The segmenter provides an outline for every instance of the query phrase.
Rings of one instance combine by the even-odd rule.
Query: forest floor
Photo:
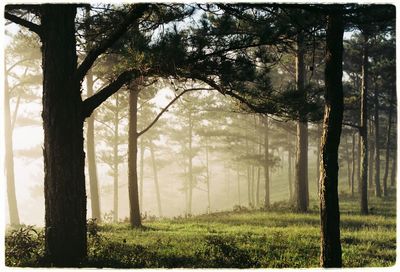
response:
[[[286,203],[277,203],[268,210],[243,210],[232,212],[222,212],[188,218],[162,219],[143,222],[143,229],[131,229],[128,223],[92,225],[90,229],[88,254],[89,258],[87,266],[93,267],[158,268],[175,268],[179,267],[192,268],[212,268],[233,267],[240,268],[261,267],[265,268],[302,267],[319,267],[319,254],[320,230],[317,200],[311,200],[310,211],[305,214],[294,213]],[[386,199],[370,198],[370,214],[366,216],[359,215],[358,199],[343,195],[340,198],[341,220],[341,236],[344,267],[382,267],[393,266],[396,261],[396,202],[394,193]]]

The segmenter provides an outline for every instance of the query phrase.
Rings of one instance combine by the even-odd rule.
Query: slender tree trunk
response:
[[[207,203],[208,201],[207,213],[209,213],[211,212],[211,208],[210,191],[210,177],[209,160],[209,153],[208,138],[206,137],[206,157],[206,177],[207,195]]]
[[[5,151],[5,169],[7,181],[7,194],[9,214],[10,224],[14,226],[20,225],[20,222],[16,196],[15,183],[14,166],[13,143],[12,136],[13,132],[12,128],[11,119],[10,105],[9,88],[7,74],[5,74],[4,104],[4,113]]]
[[[101,222],[101,215],[99,194],[98,183],[97,169],[96,162],[96,156],[94,136],[94,126],[95,112],[93,112],[91,116],[87,119],[87,133],[86,137],[88,169],[89,177],[91,204],[92,218],[96,218],[97,222]],[[86,76],[87,96],[90,97],[93,95],[93,75],[90,69]]]
[[[239,166],[237,169],[237,179],[238,195],[238,201],[240,207],[241,204],[241,198],[240,183],[240,175]]]
[[[293,200],[293,193],[292,176],[292,152],[290,148],[289,147],[288,154],[288,173],[289,191],[289,202],[292,202]]]
[[[356,159],[355,146],[356,136],[356,132],[353,132],[352,137],[352,163],[351,180],[351,195],[353,198],[354,194],[354,178],[356,166]]]
[[[391,137],[392,122],[393,110],[393,104],[394,102],[396,89],[394,87],[391,91],[391,94],[389,104],[388,123],[386,139],[386,153],[385,168],[383,180],[383,194],[385,198],[387,195],[387,183],[389,168],[390,153]]]
[[[350,163],[351,165],[349,152],[348,139],[348,135],[346,134],[344,138],[345,138],[345,147],[346,157],[347,169],[347,173],[348,181],[349,191],[351,191],[351,176]]]
[[[319,195],[319,186],[320,172],[319,168],[320,164],[320,154],[321,152],[320,148],[321,144],[321,124],[318,123],[317,126],[317,165],[316,169],[317,169],[316,175],[317,179],[317,195]]]
[[[48,260],[55,266],[79,266],[86,258],[87,254],[86,219],[86,197],[84,167],[85,161],[85,155],[83,149],[83,124],[81,92],[80,83],[74,79],[77,63],[75,32],[75,25],[76,5],[42,5],[41,10],[43,86],[43,109],[42,113],[44,132],[44,165],[45,183],[44,187],[45,195],[45,250]]]
[[[367,96],[368,88],[367,84],[368,74],[368,38],[364,33],[363,54],[362,69],[361,104],[361,120],[360,124],[361,152],[361,168],[360,193],[361,214],[368,214],[368,179],[367,181],[368,173],[368,129],[367,125],[368,123],[367,116],[368,112],[367,107]]]
[[[397,156],[396,152],[394,152],[392,161],[391,178],[391,185],[393,188],[396,184],[396,175],[397,163],[396,165],[397,160]]]
[[[189,179],[188,196],[188,214],[191,215],[192,213],[192,198],[194,182],[193,177],[193,152],[192,148],[193,128],[192,117],[192,113],[190,110],[189,115],[189,128],[188,126],[189,132],[189,146],[188,150],[189,154],[188,161],[188,175]]]
[[[265,188],[264,207],[269,209],[270,205],[270,189],[269,168],[270,161],[269,154],[269,119],[267,115],[264,120],[265,122],[264,144],[264,156],[265,164],[264,168],[265,180]]]
[[[360,196],[361,196],[361,139],[360,132],[358,133],[357,142],[357,190]]]
[[[368,188],[373,189],[374,186],[373,185],[374,178],[373,174],[374,170],[374,162],[375,146],[375,142],[373,138],[373,131],[372,120],[369,127],[370,134],[369,141],[369,157],[368,176]]]
[[[322,149],[320,170],[321,168],[320,193],[321,237],[321,246],[320,263],[321,267],[342,267],[342,255],[340,239],[340,217],[338,195],[338,173],[339,169],[338,158],[338,151],[342,126],[343,112],[342,64],[344,26],[341,12],[337,10],[332,12],[328,16],[328,21],[326,43],[325,89],[325,97],[326,97],[323,132],[321,149]]]
[[[307,156],[308,148],[308,135],[307,120],[302,111],[299,111],[299,120],[297,123],[297,146],[295,171],[295,184],[296,210],[299,212],[306,212],[308,208],[308,154]],[[302,93],[305,101],[305,91],[304,87],[305,81],[304,45],[304,38],[302,33],[299,33],[297,39],[296,66],[296,78],[297,90]]]
[[[113,195],[113,221],[114,223],[118,222],[119,214],[119,209],[118,205],[119,201],[119,154],[119,103],[119,96],[117,92],[115,95],[115,103],[116,109],[114,117],[114,133],[113,156]]]
[[[139,93],[137,83],[131,84],[129,92],[129,123],[128,140],[128,182],[129,194],[130,212],[130,221],[131,227],[141,227],[141,217],[139,203],[138,187],[137,164],[137,148],[138,144],[137,121],[137,111],[138,95]]]
[[[154,178],[156,194],[158,211],[160,217],[162,217],[162,208],[161,201],[159,184],[158,177],[158,173],[157,168],[154,151],[154,148],[151,142],[150,144],[150,150],[152,162]]]
[[[374,178],[375,182],[375,196],[380,197],[382,196],[381,188],[380,175],[380,152],[379,139],[380,135],[379,126],[379,108],[378,91],[376,87],[374,94],[374,105],[375,109],[374,113],[375,137],[375,174]]]
[[[140,138],[140,172],[139,174],[140,178],[139,182],[140,182],[139,186],[140,192],[139,190],[140,208],[142,211],[143,207],[143,198],[144,174],[144,155],[145,149],[144,140],[143,136],[141,137]]]

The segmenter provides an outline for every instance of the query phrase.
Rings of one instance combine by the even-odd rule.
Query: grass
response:
[[[259,210],[232,212],[223,212],[189,218],[166,219],[144,222],[143,229],[131,229],[128,224],[104,224],[97,227],[98,233],[89,237],[88,262],[85,266],[95,267],[154,268],[171,268],[175,267],[196,268],[207,268],[234,267],[239,268],[262,267],[276,268],[293,267],[319,267],[319,218],[317,202],[312,200],[309,213],[303,214],[292,213],[289,207],[283,203],[276,205],[274,210],[263,211]],[[358,214],[358,200],[344,195],[341,199],[341,236],[344,267],[379,267],[394,266],[396,259],[396,212],[395,198],[390,196],[387,200],[370,198],[371,215],[363,216]]]

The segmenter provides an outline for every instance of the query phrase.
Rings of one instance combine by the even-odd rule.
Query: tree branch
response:
[[[183,91],[172,100],[168,103],[168,105],[161,110],[161,111],[156,117],[147,127],[137,134],[137,137],[139,137],[146,132],[152,127],[154,126],[154,125],[160,118],[169,108],[169,107],[173,105],[175,101],[176,101],[184,94],[191,91],[205,90],[209,90],[211,89],[201,88],[189,88],[191,89],[186,89]]]
[[[42,31],[40,26],[34,23],[28,21],[12,14],[8,12],[5,12],[5,19],[27,28],[31,31],[35,33],[41,37],[42,35]]]
[[[351,123],[343,122],[342,121],[342,125],[348,126],[354,128],[358,129],[359,131],[361,128],[362,127]]]
[[[96,59],[118,40],[120,37],[128,31],[129,27],[136,23],[136,20],[142,16],[144,12],[148,9],[149,5],[147,4],[135,4],[133,8],[129,11],[124,21],[120,23],[108,37],[104,40],[96,47],[89,51],[86,57],[79,66],[76,73],[76,78],[79,82],[82,81],[87,72],[92,66]]]
[[[90,97],[84,100],[83,103],[82,116],[84,119],[89,117],[96,108],[100,105],[109,97],[118,91],[123,85],[127,83],[140,73],[137,69],[132,71],[126,71],[119,75],[117,79]]]

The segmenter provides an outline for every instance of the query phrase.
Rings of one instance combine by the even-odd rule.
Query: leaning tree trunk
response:
[[[129,192],[130,214],[130,221],[131,227],[141,227],[141,218],[139,204],[138,186],[137,163],[137,146],[138,142],[137,123],[137,113],[138,93],[139,93],[136,82],[131,84],[129,92],[129,115],[128,146],[128,184]]]
[[[42,5],[41,11],[43,86],[43,109],[42,113],[44,132],[44,176],[45,182],[44,186],[45,198],[45,252],[49,261],[55,266],[78,266],[86,259],[87,253],[86,220],[86,198],[84,168],[85,158],[83,147],[83,122],[80,84],[74,77],[76,72],[77,62],[75,30],[76,5]]]
[[[388,122],[387,132],[386,139],[386,153],[385,158],[386,156],[385,164],[385,168],[383,180],[383,194],[386,198],[387,194],[387,183],[389,168],[390,153],[391,137],[392,122],[393,112],[393,104],[394,102],[396,89],[394,87],[391,91],[390,99],[389,103]]]
[[[361,214],[368,214],[368,151],[368,130],[367,126],[368,122],[367,117],[368,112],[367,109],[367,92],[368,88],[367,84],[368,70],[368,36],[365,34],[363,34],[364,39],[363,46],[362,74],[361,93],[361,119],[360,126],[361,150],[361,167],[360,190],[360,202]]]
[[[321,163],[320,168],[321,172],[320,187],[320,206],[321,228],[321,244],[320,265],[323,267],[342,267],[342,255],[340,239],[340,217],[338,195],[338,173],[339,169],[338,158],[338,151],[342,126],[343,112],[342,62],[344,25],[342,15],[339,10],[334,10],[328,16],[328,21],[326,43],[325,91],[326,102],[325,107],[324,121],[321,151]]]
[[[269,123],[268,116],[266,116],[264,121],[265,123],[264,144],[264,160],[265,160],[264,164],[265,184],[265,188],[264,207],[269,209],[270,205],[270,186],[269,169],[270,165],[269,150]]]
[[[87,120],[87,154],[88,168],[90,189],[91,203],[92,218],[95,218],[99,223],[101,220],[100,203],[99,196],[98,183],[98,179],[96,163],[96,155],[94,137],[94,125],[95,113],[93,112],[91,116]],[[90,69],[86,76],[87,90],[87,96],[90,97],[93,95],[93,75]]]
[[[374,94],[374,105],[375,109],[374,113],[375,137],[375,174],[374,178],[375,184],[375,194],[378,198],[382,196],[381,188],[380,175],[380,154],[379,139],[380,135],[379,130],[379,106],[378,91],[376,87]]]
[[[295,169],[295,195],[296,200],[295,202],[297,212],[306,212],[308,208],[309,195],[308,192],[308,154],[307,156],[308,148],[308,136],[307,119],[303,111],[299,110],[299,120],[297,123],[297,147]],[[304,100],[306,99],[305,94],[305,90],[304,86],[305,82],[304,46],[304,38],[302,33],[299,33],[297,39],[297,44],[298,48],[296,54],[296,78],[297,90],[301,92]]]
[[[9,212],[10,223],[12,226],[16,226],[20,224],[19,214],[18,209],[16,195],[15,185],[14,164],[13,146],[11,117],[10,106],[9,88],[8,84],[7,75],[5,75],[4,103],[4,126],[5,138],[5,168],[7,183],[7,196]]]

